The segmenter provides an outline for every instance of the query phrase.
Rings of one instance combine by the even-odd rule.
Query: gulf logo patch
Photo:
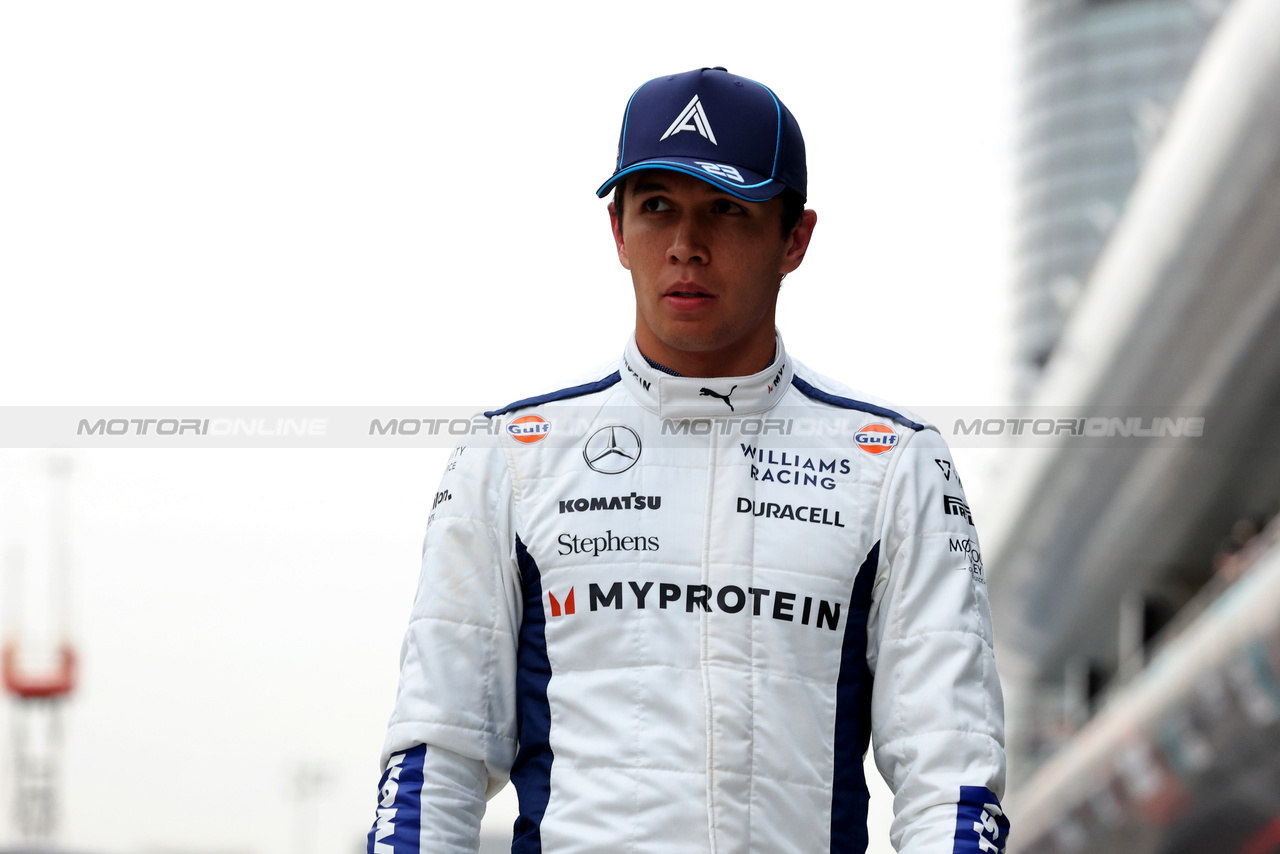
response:
[[[874,454],[879,454],[891,451],[898,441],[898,435],[890,428],[884,425],[874,423],[865,426],[854,435],[855,442],[861,450]]]
[[[526,444],[530,444],[540,441],[546,437],[550,430],[551,426],[545,419],[538,415],[526,415],[515,419],[507,425],[507,431],[515,440]]]

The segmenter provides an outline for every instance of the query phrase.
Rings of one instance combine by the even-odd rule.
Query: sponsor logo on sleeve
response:
[[[854,440],[858,447],[868,453],[876,455],[891,451],[898,441],[898,435],[886,425],[874,423],[865,426],[855,434]]]
[[[970,526],[974,525],[970,509],[966,502],[960,498],[948,495],[943,495],[943,501],[944,511],[946,515],[953,515],[960,516],[966,520]]]
[[[941,459],[935,458],[934,461],[938,466],[943,475],[945,480],[949,482],[954,474],[957,485],[963,488],[962,482],[957,471],[956,472],[950,459]]]
[[[419,843],[421,816],[419,806],[423,781],[423,765],[426,749],[423,744],[390,757],[381,781],[374,824],[369,832],[367,850],[375,854],[397,854],[417,848]]]
[[[966,555],[968,564],[967,569],[976,581],[985,584],[984,569],[979,548],[976,542],[970,538],[954,538],[949,538],[949,550],[954,553],[961,552]]]
[[[430,526],[434,520],[436,508],[442,504],[450,501],[452,497],[451,493],[447,488],[436,493],[432,505],[427,524]]]
[[[961,786],[956,816],[956,831],[954,841],[953,854],[1000,854],[1004,852],[1010,825],[995,795],[987,787]]]
[[[538,415],[526,415],[515,419],[507,425],[507,431],[516,441],[526,444],[530,444],[538,442],[545,438],[549,433],[551,426],[544,418]]]

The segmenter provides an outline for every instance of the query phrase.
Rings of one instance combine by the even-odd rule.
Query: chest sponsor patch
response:
[[[800,486],[818,486],[827,490],[834,490],[837,484],[835,474],[846,475],[852,471],[850,459],[844,458],[823,458],[804,456],[794,452],[780,451],[741,443],[740,447],[744,456],[752,460],[749,471],[750,477],[754,480]]]
[[[642,450],[642,444],[636,431],[626,425],[610,425],[599,429],[589,437],[583,448],[583,458],[589,468],[599,473],[613,475],[629,470],[637,462]]]
[[[606,531],[604,536],[586,536],[582,537],[565,533],[560,535],[557,540],[559,546],[557,553],[563,556],[585,554],[597,557],[602,553],[615,552],[659,551],[660,545],[658,536],[634,535],[616,536],[611,529]]]
[[[757,517],[783,519],[845,528],[840,519],[840,511],[822,507],[806,505],[796,505],[772,502],[757,502],[745,497],[737,497],[737,513],[749,513]]]
[[[526,415],[515,419],[507,425],[507,431],[516,441],[526,444],[530,444],[538,442],[545,438],[549,433],[552,425],[539,415]]]
[[[855,434],[854,439],[858,447],[865,452],[876,455],[891,451],[898,441],[898,435],[886,425],[873,423],[865,426]]]
[[[750,586],[746,587],[730,584],[715,588],[710,585],[630,580],[598,583],[590,582],[588,586],[587,612],[630,611],[675,611],[690,614],[715,611],[730,614],[744,612],[752,617],[763,618],[836,631],[840,627],[842,603],[800,593]],[[566,591],[547,591],[552,618],[576,614],[575,589],[571,587]]]
[[[599,496],[564,499],[559,500],[559,514],[574,512],[588,512],[606,510],[650,509],[655,510],[661,507],[662,497],[655,495],[643,495],[633,492],[628,495],[614,496]]]

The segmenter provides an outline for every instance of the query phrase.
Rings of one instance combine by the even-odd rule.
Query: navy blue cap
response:
[[[796,119],[769,88],[752,80],[729,73],[719,66],[649,80],[633,93],[624,115],[615,172],[596,192],[602,198],[620,179],[633,172],[648,169],[662,169],[689,174],[726,190],[730,194],[748,201],[766,201],[789,187],[806,197],[807,173],[803,138]]]

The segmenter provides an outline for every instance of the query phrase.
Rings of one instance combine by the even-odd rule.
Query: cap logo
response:
[[[696,94],[662,136],[659,141],[663,141],[672,136],[683,131],[695,131],[712,143],[718,145],[705,111]]]
[[[695,161],[695,163],[707,172],[717,177],[732,180],[738,183],[746,183],[740,172],[735,167],[724,164],[719,164],[700,161]]]

